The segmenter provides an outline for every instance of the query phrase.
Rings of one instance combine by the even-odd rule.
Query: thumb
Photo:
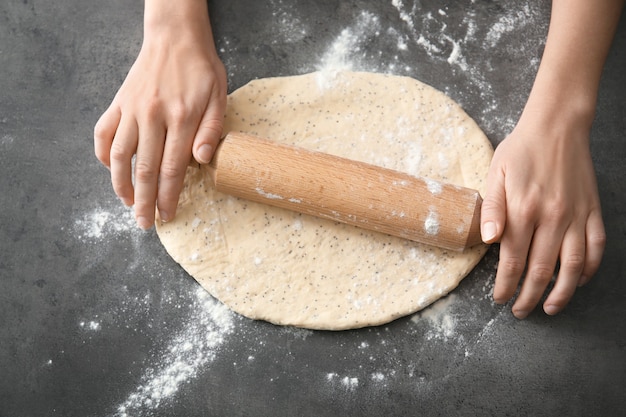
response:
[[[502,170],[492,168],[489,172],[487,180],[487,191],[481,207],[481,235],[484,242],[489,244],[499,241],[503,233],[506,221],[506,205],[504,177]]]
[[[223,112],[219,106],[211,106],[205,113],[199,125],[194,139],[192,148],[193,156],[198,163],[203,164],[208,164],[211,160],[222,135],[223,127]]]

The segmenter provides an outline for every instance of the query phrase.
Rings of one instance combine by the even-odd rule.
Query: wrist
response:
[[[212,37],[207,4],[206,0],[145,0],[144,23],[144,38],[148,38],[164,36],[176,39],[184,38],[185,36],[190,35],[196,39],[201,38],[208,39],[212,42]]]
[[[548,80],[538,77],[532,90],[519,122],[529,122],[547,129],[573,129],[580,131],[589,132],[595,116],[597,90],[576,84],[569,83],[563,79]]]

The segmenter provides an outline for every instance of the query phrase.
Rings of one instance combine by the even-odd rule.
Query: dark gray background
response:
[[[0,11],[0,416],[119,416],[124,403],[132,416],[425,415],[621,415],[626,395],[626,239],[625,169],[626,19],[622,20],[603,78],[591,141],[609,240],[603,264],[595,279],[581,290],[563,313],[551,319],[538,310],[522,322],[511,317],[510,306],[496,306],[490,298],[498,255],[495,247],[449,298],[419,314],[380,327],[335,333],[281,328],[232,315],[233,327],[215,342],[203,337],[216,327],[210,308],[216,302],[199,298],[198,285],[168,257],[153,231],[139,232],[112,192],[109,176],[92,155],[92,128],[117,90],[141,46],[143,2],[115,0],[3,1]],[[343,33],[354,37],[348,57],[354,68],[412,76],[440,88],[460,103],[496,144],[512,129],[531,86],[544,43],[549,17],[549,1],[408,1],[347,1],[227,0],[210,4],[216,41],[229,72],[230,91],[255,78],[311,72],[323,65],[326,54]],[[158,377],[179,378],[157,400]],[[190,349],[176,351],[186,336]]]

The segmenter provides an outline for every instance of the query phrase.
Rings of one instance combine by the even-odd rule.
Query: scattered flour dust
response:
[[[7,135],[2,135],[0,138],[0,146],[7,146],[11,145],[15,142],[15,138],[13,136]]]
[[[296,63],[297,72],[320,71],[323,75],[319,81],[320,87],[332,87],[333,74],[343,70],[365,71],[418,77],[420,65],[426,60],[437,65],[444,71],[455,73],[455,78],[443,91],[448,94],[461,83],[461,89],[456,91],[455,97],[461,104],[466,94],[473,100],[478,96],[483,106],[476,116],[486,133],[501,136],[509,133],[515,125],[518,115],[515,109],[503,114],[502,100],[510,100],[511,91],[497,91],[493,79],[502,79],[502,71],[508,70],[494,63],[492,56],[501,61],[504,53],[515,62],[519,82],[510,85],[523,100],[527,93],[522,87],[534,78],[540,61],[537,52],[545,41],[545,31],[549,18],[549,8],[542,2],[502,2],[495,11],[475,0],[466,1],[464,5],[456,6],[453,14],[448,6],[426,7],[419,2],[406,0],[388,0],[369,8],[355,8],[355,14],[319,55],[311,54],[313,62]],[[272,28],[269,43],[279,47],[283,44],[296,45],[315,32],[307,16],[303,16],[297,6],[286,0],[269,0],[268,4],[272,12]],[[239,41],[226,37],[219,39],[220,51],[230,78],[235,77],[238,70],[248,68],[246,62],[234,62],[240,54],[232,54],[238,47]]]
[[[133,209],[118,205],[115,209],[109,210],[102,208],[97,208],[85,214],[74,222],[74,230],[80,240],[102,240],[122,233],[139,232],[134,216]]]
[[[449,14],[441,8],[436,12],[420,10],[418,2],[398,0],[391,0],[391,4],[396,10],[398,18],[405,26],[404,30],[408,35],[413,44],[422,49],[432,61],[448,65],[461,72],[470,84],[476,87],[485,106],[481,121],[488,130],[504,128],[508,133],[514,126],[517,118],[512,115],[502,116],[499,98],[487,74],[498,70],[491,63],[490,56],[501,53],[502,48],[514,48],[507,53],[519,57],[530,56],[528,64],[519,69],[519,76],[524,75],[531,81],[539,65],[539,59],[536,55],[537,48],[546,39],[537,28],[545,24],[545,14],[540,3],[512,2],[512,6],[506,6],[497,15],[493,15],[494,21],[477,19],[482,13],[478,13],[472,7],[468,7],[460,24],[455,21],[449,21]],[[509,46],[501,42],[507,35],[517,33],[522,41]],[[474,56],[464,53],[469,47],[484,51]]]
[[[197,288],[191,309],[193,314],[188,321],[188,325],[170,340],[162,357],[156,358],[154,366],[147,369],[141,379],[141,383],[118,408],[116,416],[121,417],[144,415],[153,415],[155,410],[166,401],[172,400],[182,385],[198,375],[197,374],[216,358],[217,352],[234,329],[234,315],[228,308],[208,295],[204,289]]]
[[[446,341],[455,337],[456,335],[457,321],[451,311],[451,306],[455,301],[458,295],[451,294],[446,297],[438,301],[414,316],[411,320],[416,323],[419,321],[424,320],[428,321],[431,327],[426,334],[426,340],[439,339]]]
[[[359,385],[359,378],[351,376],[341,376],[334,372],[326,374],[326,380],[331,383],[336,384],[340,386],[346,390],[351,391],[355,390]]]
[[[171,339],[163,342],[166,347],[163,353],[154,358],[144,372],[139,386],[117,407],[116,416],[120,417],[153,415],[161,404],[172,400],[183,384],[196,377],[198,373],[214,360],[226,337],[234,331],[234,314],[226,306],[214,299],[202,288],[198,287],[190,296],[192,300],[189,309],[192,313],[182,330]],[[144,233],[137,227],[132,209],[119,205],[112,209],[98,208],[86,213],[75,221],[73,227],[74,236],[82,241],[93,243],[106,241],[122,236],[140,236]],[[129,299],[128,306],[116,313],[126,318],[146,314],[145,308],[151,304],[149,293],[144,299],[138,298]],[[79,321],[78,326],[82,331],[90,334],[102,330],[102,325],[98,314],[90,318]]]
[[[536,13],[527,2],[526,4],[521,4],[514,10],[499,17],[497,21],[490,27],[485,39],[489,46],[494,47],[498,44],[503,36],[512,32],[518,27],[527,25],[533,22],[533,18]]]
[[[79,325],[81,329],[92,331],[98,331],[102,328],[99,322],[92,320],[87,322],[83,321],[80,322]]]
[[[301,41],[308,33],[309,29],[305,23],[297,16],[293,12],[294,5],[290,1],[278,0],[270,0],[270,5],[273,12],[272,14],[275,24],[271,26],[277,28],[275,32],[275,39],[271,42],[274,44],[282,42],[287,43],[292,43]]]
[[[319,88],[323,90],[331,88],[338,72],[355,70],[376,72],[380,72],[380,68],[366,65],[369,60],[365,47],[372,38],[380,35],[381,26],[379,17],[370,12],[362,11],[353,24],[343,29],[339,35],[331,44],[321,58],[320,62],[315,69],[320,72],[317,81]]]
[[[427,187],[427,189],[434,195],[438,195],[442,193],[443,187],[442,183],[439,182],[431,179],[425,179]]]
[[[339,35],[332,43],[322,57],[318,70],[324,72],[344,71],[358,69],[364,69],[367,58],[367,53],[364,47],[371,38],[379,36],[380,34],[381,25],[379,17],[370,12],[362,11],[357,17],[355,22],[350,26],[343,29]]]
[[[439,224],[437,212],[431,208],[426,219],[425,218],[424,229],[428,235],[437,235],[439,232]]]
[[[506,53],[519,57],[529,56],[528,63],[518,70],[525,79],[532,80],[540,62],[536,54],[538,47],[545,39],[537,28],[541,28],[545,14],[540,4],[513,4],[505,7],[490,21],[471,7],[467,8],[460,23],[443,9],[435,11],[424,11],[416,1],[391,0],[390,7],[396,12],[399,22],[387,21],[371,11],[361,10],[329,45],[314,68],[322,73],[318,82],[320,88],[331,88],[334,75],[339,71],[351,70],[398,74],[414,74],[420,62],[407,61],[405,53],[410,49],[423,51],[430,61],[452,69],[466,80],[468,86],[472,86],[484,104],[481,121],[486,131],[498,130],[507,133],[511,131],[517,119],[517,114],[502,115],[501,94],[494,89],[490,74],[498,74],[498,68],[494,67],[490,57],[502,55],[502,50],[511,49]],[[511,46],[502,41],[512,34],[523,40]],[[469,54],[466,50],[481,51],[477,54]]]

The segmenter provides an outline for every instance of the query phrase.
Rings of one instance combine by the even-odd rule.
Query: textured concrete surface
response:
[[[538,311],[522,322],[511,317],[510,306],[497,306],[489,300],[498,256],[495,247],[451,296],[421,313],[377,328],[335,333],[278,328],[232,315],[220,316],[219,304],[198,292],[198,285],[168,257],[153,231],[144,234],[133,227],[129,212],[121,207],[110,188],[108,173],[93,157],[91,129],[123,80],[141,45],[141,1],[25,1],[0,3],[0,416],[131,416],[426,415],[620,415],[626,395],[626,198],[625,176],[626,18],[622,20],[605,72],[591,141],[609,240],[602,268],[590,285],[578,291],[569,308],[552,319]],[[356,69],[408,75],[434,85],[458,101],[497,144],[513,126],[533,80],[547,28],[549,3],[541,1],[468,1],[446,4],[435,1],[330,1],[305,2],[230,0],[210,4],[216,40],[228,70],[231,91],[254,78],[310,72],[339,57]],[[344,55],[332,47],[349,45]]]

